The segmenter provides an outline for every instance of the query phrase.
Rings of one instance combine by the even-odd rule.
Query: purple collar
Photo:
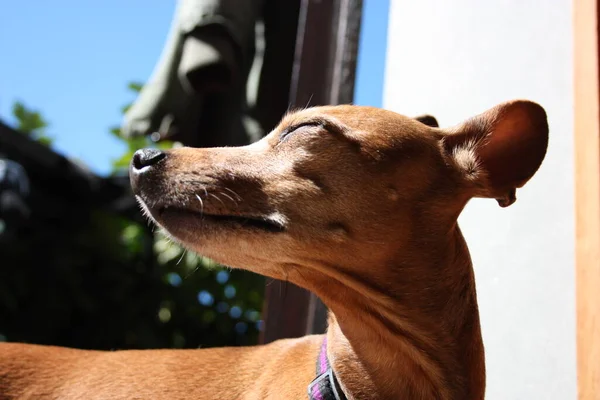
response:
[[[308,395],[310,400],[347,400],[332,369],[327,356],[327,336],[325,336],[323,341],[321,347],[317,361],[317,369],[316,367],[317,377],[308,385]]]

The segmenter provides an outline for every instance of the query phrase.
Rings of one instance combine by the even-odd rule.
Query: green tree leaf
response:
[[[43,144],[49,147],[52,143],[53,139],[46,134],[46,129],[49,125],[49,124],[39,111],[30,109],[21,102],[18,101],[13,104],[12,110],[12,114],[16,121],[15,129],[25,134]]]
[[[138,82],[130,82],[127,87],[132,91],[137,93],[141,92],[142,88],[143,88],[143,84]]]

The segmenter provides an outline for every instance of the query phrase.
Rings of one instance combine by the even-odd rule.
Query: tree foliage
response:
[[[0,235],[0,339],[98,349],[188,347],[255,344],[261,324],[260,314],[263,298],[264,278],[247,272],[231,270],[183,249],[147,225],[76,198],[56,185],[31,176],[33,195],[31,201],[32,219],[21,225],[10,227]],[[43,140],[48,123],[39,112],[29,110],[20,103],[14,106],[18,129],[38,140]],[[143,147],[170,148],[174,143],[154,143],[147,137],[128,139],[121,137],[119,128],[114,127],[110,132],[124,142],[126,148],[123,156],[113,161],[113,174],[124,174],[134,151]],[[132,83],[128,86],[134,92],[141,90],[141,84]]]
[[[18,101],[13,104],[12,110],[12,114],[16,122],[15,129],[27,135],[48,147],[52,144],[52,140],[46,133],[46,129],[49,125],[46,120],[39,111],[30,109],[21,102]]]

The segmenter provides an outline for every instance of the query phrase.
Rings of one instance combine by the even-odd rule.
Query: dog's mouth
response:
[[[156,213],[151,210],[151,214],[155,215],[159,221],[167,221],[171,219],[184,220],[193,220],[203,225],[207,224],[262,231],[272,233],[280,233],[285,231],[285,225],[282,219],[276,215],[261,216],[247,215],[214,214],[176,207],[165,206],[157,209]]]

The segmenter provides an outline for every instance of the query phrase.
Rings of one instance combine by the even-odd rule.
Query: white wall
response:
[[[452,125],[506,100],[524,98],[539,102],[549,114],[550,144],[546,160],[537,174],[527,186],[517,192],[517,203],[503,210],[492,200],[473,199],[459,220],[472,253],[476,274],[488,373],[487,399],[576,399],[574,264],[572,86],[572,41],[571,2],[567,0],[453,0],[391,0],[384,96],[384,107],[406,115],[432,113],[444,127]]]

